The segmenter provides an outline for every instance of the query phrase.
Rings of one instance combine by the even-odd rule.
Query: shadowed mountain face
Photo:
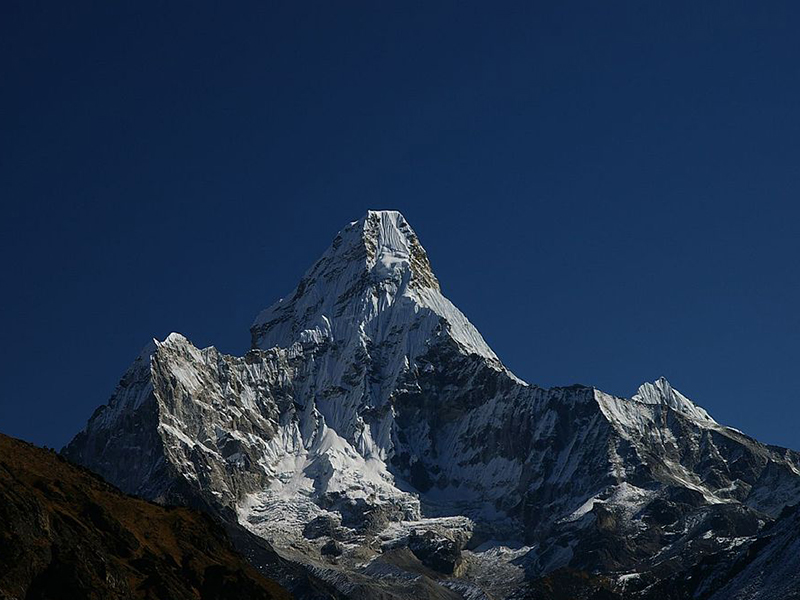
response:
[[[165,508],[147,501],[126,496],[91,473],[70,464],[54,453],[0,434],[0,599],[142,599],[149,598],[192,599],[283,599],[291,597],[280,586],[262,576],[237,553],[220,527],[209,517],[186,508]]]
[[[634,594],[686,572],[708,556],[734,553],[753,542],[782,509],[800,499],[800,454],[764,445],[720,423],[663,379],[642,385],[632,398],[618,398],[586,386],[545,389],[521,381],[505,367],[464,315],[444,296],[419,239],[399,212],[372,212],[344,228],[291,294],[260,313],[251,328],[252,350],[243,357],[225,356],[214,348],[198,349],[179,333],[147,346],[124,376],[112,398],[64,450],[67,457],[93,469],[126,491],[164,502],[192,498],[213,512],[235,514],[239,523],[350,596],[502,598],[558,578],[579,584],[587,572],[602,573],[603,592]]]
[[[712,582],[705,583],[699,591],[703,593],[713,592],[712,600],[800,600],[800,504],[786,509],[778,520],[767,528],[755,543],[738,553],[724,577]]]

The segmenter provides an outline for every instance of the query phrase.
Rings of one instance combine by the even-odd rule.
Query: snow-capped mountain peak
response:
[[[376,280],[394,279],[397,274],[408,275],[410,286],[439,290],[439,284],[431,269],[427,255],[413,230],[400,212],[386,210],[382,211],[369,211],[363,218],[356,222],[356,230],[362,232],[362,238],[367,252],[368,266]]]
[[[716,423],[706,410],[697,405],[688,398],[673,388],[668,380],[663,376],[652,383],[646,382],[640,386],[637,392],[630,400],[647,404],[662,404],[667,406],[680,413],[700,421]]]
[[[382,344],[390,338],[404,340],[396,347],[402,356],[411,359],[427,350],[427,344],[438,330],[444,329],[466,352],[483,356],[500,368],[500,361],[471,323],[441,292],[438,280],[433,273],[426,253],[413,229],[398,211],[371,211],[339,232],[330,246],[307,272],[293,292],[260,313],[251,327],[253,348],[289,347],[293,344],[363,342],[370,346]]]

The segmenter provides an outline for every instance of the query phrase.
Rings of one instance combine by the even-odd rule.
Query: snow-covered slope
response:
[[[499,360],[474,327],[458,309],[442,295],[426,254],[413,231],[401,214],[395,211],[371,212],[342,230],[325,253],[305,275],[290,295],[259,314],[251,329],[253,348],[285,348],[293,355],[314,354],[314,363],[305,396],[316,398],[316,406],[328,424],[352,443],[363,456],[385,459],[391,451],[392,444],[389,420],[374,422],[363,418],[364,410],[385,408],[398,383],[427,351],[435,340],[445,337],[456,345],[460,353],[479,356],[494,369],[505,372]]]
[[[102,407],[63,452],[128,491],[168,502],[197,494],[207,506],[234,510],[242,523],[295,560],[311,564],[344,592],[364,595],[377,577],[402,597],[420,583],[409,574],[440,572],[442,594],[506,593],[510,582],[537,576],[563,566],[624,574],[647,568],[651,579],[665,576],[696,562],[701,555],[751,539],[770,518],[800,498],[800,457],[794,452],[765,446],[719,423],[663,379],[642,385],[632,399],[618,398],[584,386],[544,389],[522,382],[506,368],[463,314],[443,294],[418,238],[400,213],[372,211],[343,229],[290,295],[259,314],[252,327],[252,350],[243,357],[225,356],[213,348],[198,349],[178,333],[147,347],[121,381],[108,406]],[[715,523],[715,536],[704,537],[703,523]]]
[[[304,276],[297,287],[286,300],[281,300],[259,314],[252,327],[253,348],[287,347],[312,340],[360,344],[368,340],[374,345],[383,344],[402,333],[403,341],[393,358],[405,357],[410,360],[423,352],[435,329],[444,322],[451,337],[459,343],[465,352],[478,354],[499,367],[499,361],[480,334],[459,310],[441,294],[439,283],[432,271],[427,255],[414,232],[398,211],[369,211],[363,218],[352,223],[340,232],[323,255]]]

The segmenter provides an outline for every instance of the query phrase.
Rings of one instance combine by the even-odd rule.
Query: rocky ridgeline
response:
[[[503,597],[513,593],[540,593],[543,580],[569,573],[601,573],[605,592],[633,594],[682,576],[710,556],[731,556],[751,545],[783,510],[800,499],[800,455],[788,450],[767,446],[721,424],[663,380],[644,384],[632,398],[617,398],[590,387],[538,388],[511,374],[461,312],[445,298],[417,236],[399,212],[373,212],[344,228],[291,294],[259,314],[251,330],[252,348],[244,357],[225,356],[214,348],[198,349],[179,333],[149,345],[126,373],[107,406],[101,407],[64,451],[70,459],[91,468],[126,491],[159,501],[188,503],[237,521],[274,545],[283,556],[305,565],[350,597],[371,597],[378,589],[388,597]]]

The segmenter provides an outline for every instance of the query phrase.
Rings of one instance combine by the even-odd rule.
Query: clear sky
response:
[[[800,2],[770,2],[78,2],[5,0],[0,8],[0,242],[3,264],[0,376],[0,432],[58,448],[83,426],[149,338],[180,331],[196,344],[241,354],[249,345],[249,325],[259,310],[289,292],[342,226],[373,208],[399,209],[417,230],[447,296],[473,321],[501,358],[521,377],[538,385],[591,384],[618,395],[632,395],[640,383],[663,375],[717,418],[766,442],[800,448],[800,234]]]

